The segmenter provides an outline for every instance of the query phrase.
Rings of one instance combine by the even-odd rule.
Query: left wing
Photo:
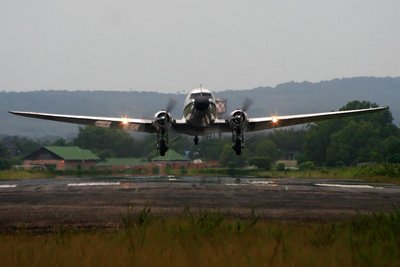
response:
[[[278,116],[255,118],[249,118],[247,126],[246,131],[256,131],[268,129],[295,125],[314,122],[331,119],[335,119],[353,116],[356,115],[366,114],[378,112],[383,111],[388,109],[388,107],[378,107],[374,108],[363,109],[353,110],[339,111],[319,113],[306,114],[294,115]]]
[[[119,118],[111,117],[101,117],[89,116],[69,115],[55,114],[43,113],[29,112],[15,111],[9,111],[9,113],[16,115],[33,118],[55,121],[85,125],[91,125],[99,127],[110,128],[121,128],[135,131],[151,133],[155,133],[157,131],[153,126],[153,121],[146,119],[132,119],[123,117]]]

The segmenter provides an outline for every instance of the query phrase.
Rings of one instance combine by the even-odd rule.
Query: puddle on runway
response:
[[[200,177],[178,176],[154,177],[125,177],[112,177],[92,178],[91,182],[92,181],[118,181],[126,183],[172,183],[183,184],[206,185],[214,185],[218,184],[229,185],[245,185],[262,186],[266,185],[271,186],[275,185],[276,186],[275,182],[269,179],[262,178],[246,177],[240,177],[242,178],[234,177]]]

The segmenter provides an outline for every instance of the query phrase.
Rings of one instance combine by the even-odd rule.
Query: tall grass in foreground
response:
[[[135,213],[131,210],[122,216],[122,228],[112,232],[102,230],[80,231],[67,230],[60,228],[56,233],[38,234],[24,232],[0,235],[0,266],[7,266],[323,266],[400,266],[400,210],[388,215],[378,214],[369,216],[363,215],[346,222],[322,223],[276,222],[261,220],[253,213],[248,219],[238,219],[226,218],[218,211],[205,212],[194,215],[187,208],[180,217],[154,217],[149,208]]]

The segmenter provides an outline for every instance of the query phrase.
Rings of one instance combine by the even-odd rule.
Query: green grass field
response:
[[[49,178],[54,177],[54,174],[48,171],[35,171],[15,170],[3,170],[1,171],[0,172],[0,180],[13,180],[32,179]]]
[[[356,167],[327,168],[321,168],[313,170],[309,170],[299,171],[300,170],[292,171],[280,172],[272,171],[260,173],[263,175],[278,178],[286,177],[307,178],[312,178],[343,179],[361,179],[373,183],[385,183],[400,184],[400,164],[374,164],[376,165],[371,165]]]
[[[322,168],[318,168],[311,170],[295,170],[279,171],[273,170],[269,171],[265,171],[254,169],[218,169],[210,169],[198,170],[194,169],[188,173],[194,175],[208,175],[206,176],[225,175],[244,176],[248,175],[263,178],[285,178],[289,177],[319,179],[361,179],[373,183],[385,183],[400,184],[400,164],[395,164],[385,163],[383,164],[377,164],[354,167]]]
[[[121,229],[109,231],[99,229],[79,231],[60,227],[55,232],[42,234],[31,233],[26,230],[0,235],[0,266],[7,266],[400,266],[400,210],[391,214],[361,215],[348,221],[319,223],[311,222],[281,222],[260,220],[253,214],[247,219],[226,218],[216,210],[193,215],[187,208],[181,216],[169,217],[154,217],[149,209],[144,209],[140,212],[134,213],[129,211],[121,217]]]

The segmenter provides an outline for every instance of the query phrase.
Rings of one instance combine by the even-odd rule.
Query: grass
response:
[[[0,180],[17,180],[28,179],[49,178],[54,177],[54,173],[47,171],[41,171],[35,170],[35,171],[15,170],[3,170],[1,171],[0,172]]]
[[[298,171],[300,170],[293,170],[281,172],[274,171],[264,172],[260,173],[259,175],[267,177],[278,178],[290,177],[303,178],[311,178],[315,179],[319,178],[336,179],[362,179],[368,182],[375,183],[385,183],[400,184],[400,164],[376,164],[372,165],[363,166],[355,167],[329,168],[323,168],[312,170]]]
[[[62,228],[55,232],[46,234],[36,234],[23,231],[15,233],[0,235],[0,266],[322,266],[400,266],[400,211],[396,210],[390,214],[360,215],[350,221],[319,223],[283,222],[261,220],[253,213],[246,219],[225,218],[219,211],[205,211],[194,215],[187,207],[180,216],[170,217],[166,216],[156,217],[152,215],[150,207],[136,213],[128,209],[127,213],[121,216],[122,228],[115,231],[94,230],[86,231],[67,230]]]
[[[306,170],[302,171],[298,170],[282,171],[265,171],[254,169],[243,169],[217,168],[195,169],[171,170],[167,173],[177,176],[183,175],[194,176],[248,176],[274,178],[296,177],[297,178],[308,178],[347,179],[362,179],[368,182],[377,183],[388,183],[400,185],[400,164],[393,164],[385,163],[383,164],[378,164],[356,167],[326,168],[320,168],[313,170]],[[112,175],[111,171],[98,171],[94,170],[84,171],[69,171],[63,172],[39,171],[8,170],[4,171],[0,171],[0,180],[34,179],[37,178],[48,178],[65,175],[83,176]]]

